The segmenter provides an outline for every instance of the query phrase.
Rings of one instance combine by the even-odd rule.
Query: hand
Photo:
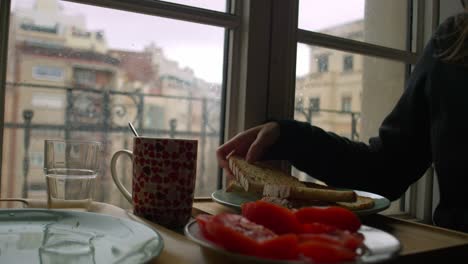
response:
[[[278,123],[274,122],[269,122],[262,125],[254,127],[240,133],[218,148],[217,153],[218,164],[223,168],[228,169],[229,166],[226,157],[233,152],[237,155],[244,157],[249,162],[254,162],[261,159],[266,150],[279,139],[280,131]]]

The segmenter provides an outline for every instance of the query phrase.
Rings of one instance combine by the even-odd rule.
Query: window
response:
[[[312,97],[314,98],[309,98],[309,108],[313,110],[314,111],[319,111],[320,109],[320,98],[316,97]]]
[[[37,80],[58,81],[59,81],[63,80],[64,76],[64,72],[62,68],[58,67],[41,65],[37,65],[39,66],[34,66],[32,69],[32,77]]]
[[[388,3],[371,3],[371,1],[359,0],[350,0],[346,1],[336,0],[331,0],[319,3],[314,1],[299,0],[299,29],[316,32],[351,40],[356,40],[378,45],[402,50],[406,50],[406,43],[404,40],[408,27],[407,10],[408,0],[395,0]]]
[[[26,196],[45,197],[44,189],[38,188],[44,180],[43,171],[39,168],[45,139],[71,139],[96,140],[102,142],[105,152],[102,175],[98,177],[97,184],[109,191],[96,193],[96,200],[124,207],[130,206],[122,198],[112,180],[108,166],[112,154],[122,148],[131,149],[133,137],[126,124],[131,121],[142,135],[154,137],[175,137],[199,140],[196,190],[195,196],[209,196],[219,185],[219,169],[216,162],[215,151],[224,133],[222,119],[224,112],[222,97],[226,86],[225,73],[230,62],[227,52],[231,45],[225,42],[225,34],[238,30],[240,23],[239,15],[227,13],[227,1],[209,0],[202,2],[181,0],[172,2],[136,0],[121,6],[118,1],[110,1],[96,6],[67,1],[29,0],[11,0],[7,61],[16,64],[6,72],[4,132],[2,148],[4,153],[11,153],[2,157],[1,194],[6,197],[21,197],[24,181],[29,191]],[[131,182],[131,175],[122,170],[123,182]],[[25,175],[22,169],[29,165],[22,161],[27,160],[31,168]],[[178,4],[196,5],[196,9]],[[28,136],[29,146],[23,144]]]
[[[296,108],[300,110],[303,110],[304,108],[304,101],[302,97],[298,97],[297,99],[296,97]]]
[[[316,60],[317,64],[317,71],[320,73],[328,72],[329,66],[329,55],[324,55],[326,54],[317,56]]]
[[[294,93],[311,97],[321,97],[320,116],[307,116],[295,110],[294,119],[307,121],[326,130],[354,140],[366,141],[377,133],[380,123],[390,111],[403,91],[408,68],[418,60],[414,49],[417,37],[411,29],[415,29],[417,24],[424,22],[408,19],[415,18],[413,11],[422,7],[413,5],[413,1],[405,0],[387,1],[368,1],[360,0],[342,1],[334,0],[323,2],[299,0],[296,57],[296,79]],[[306,178],[305,174],[294,170],[297,176]],[[334,74],[344,71],[348,74]],[[414,35],[408,37],[408,32]],[[327,72],[330,74],[316,74]]]
[[[345,96],[341,98],[341,110],[344,112],[351,112],[352,110],[352,98],[349,96]]]
[[[347,55],[343,57],[343,71],[346,72],[352,71],[353,69],[354,64],[353,57],[352,55]]]

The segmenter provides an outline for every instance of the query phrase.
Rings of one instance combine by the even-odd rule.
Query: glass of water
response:
[[[55,140],[45,140],[44,153],[44,171],[46,178],[47,185],[48,205],[49,208],[75,208],[88,209],[93,199],[95,187],[96,178],[98,174],[102,156],[101,153],[101,143],[93,141]]]

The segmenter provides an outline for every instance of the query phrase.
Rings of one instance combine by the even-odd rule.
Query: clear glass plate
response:
[[[10,209],[8,210],[0,210],[0,263],[145,263],[159,255],[163,248],[163,239],[156,231],[138,222],[100,214],[85,212],[58,210],[34,209]]]

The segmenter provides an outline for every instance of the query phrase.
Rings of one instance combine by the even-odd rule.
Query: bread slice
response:
[[[372,208],[374,205],[374,201],[371,197],[357,196],[357,201],[348,203],[349,202],[340,202],[332,203],[334,202],[314,201],[315,200],[310,201],[302,200],[286,199],[275,197],[263,197],[261,200],[277,204],[284,207],[291,209],[296,209],[304,207],[313,206],[340,206],[348,209],[353,211],[357,211]]]
[[[350,202],[336,202],[336,205],[341,206],[354,211],[362,210],[367,209],[374,207],[375,204],[374,199],[370,198],[371,197],[359,196],[358,194],[357,199],[355,202],[348,203]]]
[[[352,202],[356,201],[356,195],[353,191],[316,188],[310,188],[296,178],[277,169],[266,166],[260,163],[251,164],[239,157],[231,155],[228,159],[231,172],[235,176],[237,181],[246,192],[258,194],[265,196],[306,200],[313,200],[335,202]]]

